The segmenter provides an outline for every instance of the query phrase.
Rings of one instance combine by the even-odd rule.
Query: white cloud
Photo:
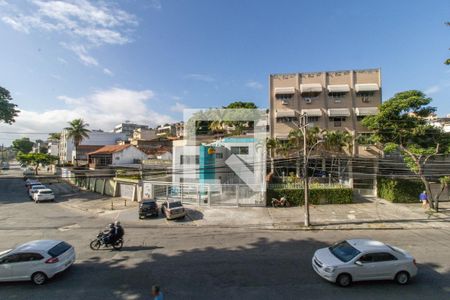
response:
[[[434,85],[430,87],[423,92],[426,94],[433,94],[439,92],[441,89],[442,88],[438,85]]]
[[[47,1],[39,0],[29,0],[30,5],[25,8],[19,8],[10,4],[4,6],[9,9],[3,9],[0,13],[1,21],[18,31],[26,33],[31,33],[32,31],[53,32],[63,37],[66,42],[60,43],[73,46],[65,47],[75,53],[85,65],[98,65],[97,60],[86,52],[91,48],[106,45],[122,45],[132,41],[130,34],[138,24],[137,17],[119,8],[117,4],[107,1],[75,0],[51,0]],[[1,0],[0,4],[6,2]]]
[[[252,80],[250,82],[249,80],[246,84],[247,87],[255,89],[263,89],[263,85],[260,83],[256,81]]]
[[[82,63],[88,66],[98,66],[99,64],[97,60],[92,56],[88,53],[87,49],[82,45],[75,44],[71,44],[61,43],[62,46],[71,51],[76,55]]]
[[[58,62],[60,62],[62,64],[67,64],[67,61],[64,59],[60,57],[57,58]]]
[[[61,130],[67,126],[67,122],[75,118],[82,118],[89,124],[91,129],[102,129],[109,132],[118,123],[128,120],[141,124],[147,124],[154,126],[175,121],[172,117],[158,113],[147,108],[147,104],[154,97],[154,93],[150,90],[133,90],[117,88],[110,89],[97,91],[84,97],[72,97],[64,95],[59,96],[58,99],[64,102],[67,107],[63,109],[48,110],[43,112],[31,111],[22,109],[14,124],[12,125],[0,124],[0,131],[29,132],[27,133],[46,132],[53,132]]]
[[[184,75],[186,79],[190,79],[199,81],[210,82],[214,82],[215,80],[212,76],[205,74],[201,74],[191,73],[191,74]]]
[[[177,102],[172,106],[171,105],[170,110],[174,112],[177,112],[182,113],[184,110],[190,108],[184,104],[180,103],[181,102]]]
[[[109,76],[114,76],[114,73],[110,70],[108,68],[104,68],[103,71],[103,73]]]

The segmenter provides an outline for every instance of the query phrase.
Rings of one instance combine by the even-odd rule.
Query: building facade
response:
[[[145,130],[150,128],[146,125],[141,125],[133,123],[127,121],[123,123],[121,123],[115,126],[113,131],[116,133],[124,133],[128,136],[126,137],[131,137],[136,129],[141,129]]]
[[[97,131],[91,131],[88,138],[84,139],[79,146],[95,146],[100,147],[106,145],[111,145],[127,139],[126,133],[103,132]],[[59,153],[60,163],[73,163],[77,155],[75,152],[75,148],[74,144],[73,139],[68,137],[68,132],[65,128],[61,133],[61,136],[59,144],[59,148],[58,153]],[[84,158],[87,159],[87,157]]]
[[[355,136],[369,131],[360,123],[365,116],[376,114],[381,103],[381,74],[380,69],[368,69],[365,70],[331,71],[323,72],[286,74],[278,74],[270,75],[269,83],[270,91],[270,133],[272,138],[286,139],[290,131],[297,128],[296,122],[300,114],[307,114],[308,124],[322,129],[333,130],[346,130]]]
[[[89,167],[91,169],[106,168],[111,166],[113,167],[118,165],[131,164],[135,164],[140,163],[147,158],[147,154],[133,146],[128,144],[129,145],[108,145],[104,146],[93,152],[88,153]]]
[[[158,137],[174,137],[179,138],[183,137],[184,133],[184,124],[183,122],[179,122],[177,123],[167,124],[161,125],[156,128]]]

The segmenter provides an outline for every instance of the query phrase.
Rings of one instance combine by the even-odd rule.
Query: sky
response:
[[[393,0],[366,1],[354,0],[339,1],[329,0],[306,1],[302,0],[91,0],[0,0],[0,85],[10,91],[21,112],[13,125],[0,124],[0,142],[8,146],[16,137],[29,136],[32,140],[46,137],[46,133],[60,131],[72,119],[81,117],[89,123],[91,129],[112,130],[114,125],[127,120],[152,126],[182,119],[183,108],[220,107],[234,101],[253,101],[260,107],[268,107],[268,80],[269,74],[374,68],[381,68],[382,74],[383,100],[387,100],[397,92],[412,89],[422,90],[432,98],[440,116],[450,115],[450,67],[442,64],[450,54],[450,27],[444,25],[445,21],[450,21],[450,2],[446,0],[421,1]]]

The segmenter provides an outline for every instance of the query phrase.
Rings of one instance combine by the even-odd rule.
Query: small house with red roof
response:
[[[140,150],[134,146],[129,144],[123,145],[107,145],[100,148],[95,151],[88,153],[89,168],[92,169],[105,168],[111,166],[127,164],[136,164],[141,163],[141,161],[147,159],[147,154]]]

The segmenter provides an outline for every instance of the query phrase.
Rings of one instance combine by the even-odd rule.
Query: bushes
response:
[[[309,193],[310,197],[310,204],[343,204],[352,203],[353,196],[353,192],[351,188],[312,188]],[[289,201],[291,205],[296,205],[296,206],[304,204],[304,189],[285,189],[272,189],[267,191],[267,205],[271,205],[272,198],[278,198],[285,197]]]
[[[422,182],[418,180],[399,179],[383,178],[378,178],[378,195],[379,197],[395,203],[404,203],[419,202],[418,198],[420,193],[424,190],[424,186]]]

